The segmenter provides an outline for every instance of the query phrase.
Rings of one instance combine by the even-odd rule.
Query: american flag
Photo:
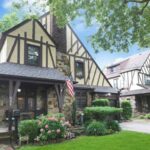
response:
[[[73,97],[74,95],[74,91],[73,82],[72,84],[71,80],[66,80],[66,84],[70,95]]]

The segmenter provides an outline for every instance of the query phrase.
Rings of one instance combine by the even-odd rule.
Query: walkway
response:
[[[122,130],[135,131],[139,132],[148,133],[150,134],[150,120],[131,120],[133,121],[124,122],[120,124],[122,128]]]
[[[0,150],[13,150],[10,146],[6,145],[0,144]]]

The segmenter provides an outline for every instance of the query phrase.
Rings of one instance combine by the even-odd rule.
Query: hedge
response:
[[[86,107],[84,110],[85,117],[85,121],[93,120],[94,119],[98,121],[108,120],[112,118],[110,117],[116,116],[114,115],[119,115],[122,111],[122,109],[120,108],[110,107],[107,106],[103,107]]]
[[[132,108],[131,104],[129,100],[125,100],[121,102],[121,107],[123,110],[122,115],[123,119],[128,120],[132,117]]]
[[[92,106],[108,106],[109,104],[109,100],[107,99],[97,99],[92,102]]]

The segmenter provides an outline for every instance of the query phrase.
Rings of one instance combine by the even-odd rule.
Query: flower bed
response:
[[[41,144],[53,142],[60,141],[59,139],[67,138],[66,137],[69,131],[68,128],[71,126],[69,122],[67,120],[66,122],[63,114],[57,114],[55,115],[49,115],[45,116],[43,115],[38,118],[39,119],[33,120],[25,120],[20,122],[19,125],[19,135],[22,136],[29,136],[30,142],[43,143]],[[33,132],[32,133],[32,134],[29,133]]]

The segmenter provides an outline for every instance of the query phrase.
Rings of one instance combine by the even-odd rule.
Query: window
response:
[[[79,91],[78,89],[75,93],[76,104],[78,109],[82,109],[86,107],[87,105],[87,95],[86,91],[82,90]]]
[[[110,69],[111,74],[112,73],[114,72],[114,68],[112,66]]]
[[[32,65],[39,66],[40,64],[40,47],[32,45],[27,45],[27,63],[28,65]]]
[[[118,88],[118,79],[114,79],[113,81],[114,85],[114,88]]]
[[[84,63],[79,61],[76,61],[75,64],[75,70],[76,70],[75,74],[77,78],[82,79],[84,76]]]

